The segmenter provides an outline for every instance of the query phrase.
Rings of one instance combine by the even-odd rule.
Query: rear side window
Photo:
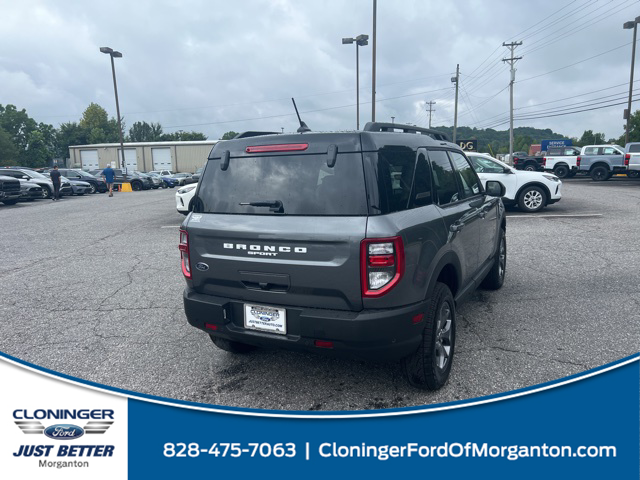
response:
[[[196,210],[204,213],[266,215],[282,214],[289,215],[345,215],[354,216],[367,215],[368,211],[362,160],[362,155],[358,153],[339,154],[333,167],[327,167],[327,155],[292,155],[230,158],[228,169],[221,170],[221,159],[211,159],[204,173],[198,193],[199,203]],[[283,210],[279,213],[272,206],[280,202]],[[270,203],[266,206],[255,205]]]
[[[429,151],[429,157],[432,167],[434,183],[439,205],[445,205],[451,203],[456,202],[460,199],[455,174],[446,152],[441,150]]]
[[[420,151],[417,157],[415,171],[415,176],[413,188],[412,202],[410,206],[412,208],[426,206],[432,204],[432,184],[431,171],[426,156],[426,152]]]
[[[597,155],[598,153],[598,148],[596,147],[587,147],[589,148],[585,148],[585,155]]]
[[[377,188],[379,195],[379,207],[380,213],[386,214],[405,210],[409,207],[416,162],[416,152],[411,148],[404,146],[388,146],[378,150],[377,154],[376,169]]]

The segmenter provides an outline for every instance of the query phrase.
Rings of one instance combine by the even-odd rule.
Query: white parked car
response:
[[[193,183],[185,186],[178,189],[175,196],[176,200],[176,207],[178,212],[184,215],[188,215],[192,208],[192,200],[195,195],[197,183]]]
[[[558,202],[561,198],[561,191],[562,183],[557,176],[549,173],[517,170],[501,162],[486,154],[471,152],[466,153],[484,186],[488,180],[497,180],[505,186],[506,192],[502,198],[505,205],[518,205],[523,212],[536,212],[548,205]]]

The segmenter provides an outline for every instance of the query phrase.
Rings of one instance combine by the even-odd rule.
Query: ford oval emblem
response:
[[[206,271],[210,268],[209,267],[206,263],[200,262],[196,264],[196,269],[197,269],[201,271]]]
[[[62,440],[68,440],[78,438],[84,435],[84,430],[80,427],[75,425],[67,424],[57,424],[48,427],[44,430],[44,434],[48,437],[53,439]]]

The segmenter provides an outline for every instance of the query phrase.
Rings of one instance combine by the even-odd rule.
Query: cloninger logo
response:
[[[104,434],[109,427],[114,423],[112,410],[81,410],[77,411],[61,410],[56,411],[48,410],[36,410],[32,416],[25,410],[14,410],[15,424],[21,429],[24,434],[43,434],[50,438],[58,440],[69,440],[81,437],[85,434]],[[76,425],[65,423],[56,424],[45,427],[38,419],[88,419],[90,418],[96,418],[101,420],[91,420],[85,423],[84,428]]]

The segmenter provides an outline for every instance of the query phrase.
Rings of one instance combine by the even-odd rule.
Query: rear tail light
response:
[[[543,157],[542,164],[542,166],[546,166],[546,161],[547,161],[546,157]]]
[[[624,161],[625,166],[628,166],[629,164],[631,155],[628,153],[626,154],[625,155],[625,163]]]
[[[581,162],[581,158],[582,157],[578,156],[576,161],[577,167],[580,167]]]
[[[519,159],[518,157],[514,157],[513,160],[513,164],[516,165],[518,163]]]
[[[191,272],[189,250],[188,233],[184,230],[180,229],[180,236],[179,249],[181,253],[181,265],[182,271],[185,277],[186,278],[191,279]]]
[[[361,284],[363,297],[379,297],[385,294],[398,284],[404,272],[404,249],[401,237],[393,237],[389,238],[364,239],[361,243],[361,253],[360,257],[361,265]]]

